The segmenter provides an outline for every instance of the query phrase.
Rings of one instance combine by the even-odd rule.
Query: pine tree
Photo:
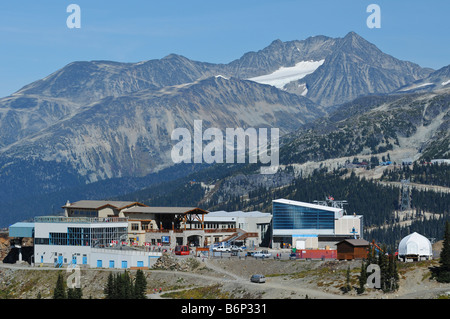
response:
[[[81,288],[68,288],[67,291],[67,299],[82,299],[82,292]]]
[[[67,297],[65,289],[63,277],[61,273],[59,273],[58,276],[56,286],[53,293],[53,299],[66,299]]]
[[[360,294],[364,293],[365,289],[365,285],[367,282],[367,268],[366,268],[368,264],[366,265],[365,261],[363,259],[361,266],[361,272],[359,278],[359,287],[357,291],[359,295]]]
[[[115,291],[114,278],[111,272],[108,277],[107,283],[105,288],[104,289],[104,293],[106,297],[106,299],[115,299]]]
[[[440,256],[440,261],[439,259],[440,266],[438,269],[438,275],[436,279],[440,282],[450,283],[450,222],[448,221],[447,220],[445,227],[444,239],[443,246]]]
[[[134,286],[134,298],[139,299],[146,299],[147,282],[143,271],[139,269],[138,271],[137,269],[136,276]]]
[[[399,286],[398,281],[399,283],[399,277],[397,263],[395,256],[392,251],[391,252],[388,258],[388,266],[387,271],[386,282],[385,291],[389,291],[390,292],[395,291],[397,290]]]
[[[387,284],[389,280],[387,271],[388,269],[388,264],[385,252],[386,250],[386,246],[382,246],[384,247],[379,251],[378,256],[378,265],[380,268],[380,278],[381,288],[385,293],[387,290]]]
[[[108,281],[104,289],[105,299],[129,299],[133,298],[134,290],[132,279],[126,269],[123,274],[116,274],[114,277],[111,273],[108,277]]]
[[[123,274],[120,277],[121,286],[119,290],[120,290],[120,298],[123,299],[128,299],[132,298],[133,294],[133,286],[131,278],[128,271],[126,269]]]
[[[350,278],[350,267],[348,267],[346,274],[346,285],[342,288],[344,289],[342,289],[344,293],[347,293],[351,291]]]

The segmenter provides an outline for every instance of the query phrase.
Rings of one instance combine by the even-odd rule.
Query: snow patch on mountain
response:
[[[222,78],[226,80],[229,80],[229,78],[224,76],[220,74],[218,75],[216,75],[215,78]]]
[[[444,86],[450,83],[450,80],[446,80],[448,81],[442,82],[442,86]]]
[[[319,67],[323,64],[325,60],[323,59],[319,61],[302,61],[298,63],[292,67],[282,67],[274,72],[269,74],[251,78],[247,79],[253,81],[263,84],[266,84],[274,86],[281,89],[287,84],[293,81],[301,79],[307,75],[313,73]]]
[[[424,84],[417,85],[410,87],[408,87],[404,89],[400,90],[401,91],[408,91],[422,87],[429,86],[429,85],[433,85],[435,83],[422,83]]]

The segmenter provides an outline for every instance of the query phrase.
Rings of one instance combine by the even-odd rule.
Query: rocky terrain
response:
[[[450,295],[450,285],[438,283],[431,279],[428,267],[437,265],[437,261],[399,264],[400,286],[398,291],[386,294],[374,289],[367,289],[363,295],[357,295],[354,289],[349,294],[343,294],[341,288],[345,284],[347,268],[351,268],[351,284],[355,289],[358,285],[357,278],[359,274],[361,261],[329,261],[279,260],[270,259],[259,260],[249,257],[245,259],[229,258],[204,259],[186,256],[181,257],[163,256],[152,269],[144,270],[147,280],[147,288],[148,298],[155,299],[165,298],[236,299],[301,299],[308,298],[331,299],[339,298],[386,299],[404,298],[411,299],[432,299]],[[27,299],[35,299],[39,293],[41,298],[51,298],[58,273],[63,273],[66,277],[70,274],[62,270],[50,268],[31,268],[26,264],[0,264],[0,289],[2,298]],[[104,299],[103,289],[109,273],[124,270],[94,269],[81,269],[81,284],[84,298]],[[264,274],[267,280],[266,284],[254,284],[249,281],[250,276],[256,273]],[[136,270],[130,270],[132,277]]]
[[[139,179],[174,164],[170,157],[171,146],[175,143],[169,138],[174,128],[186,128],[192,131],[193,120],[203,120],[204,128],[278,127],[281,135],[294,132],[304,125],[335,110],[338,105],[351,101],[360,96],[377,94],[383,96],[409,84],[430,77],[430,81],[448,81],[445,69],[431,75],[433,70],[389,56],[354,32],[350,32],[342,38],[315,36],[302,40],[284,41],[276,40],[260,51],[250,52],[227,64],[217,64],[195,61],[174,53],[163,58],[135,63],[120,63],[112,61],[76,61],[0,100],[0,183],[10,185],[0,192],[0,200],[7,201],[12,208],[0,213],[5,216],[4,225],[28,217],[34,202],[41,201],[40,213],[55,213],[72,192],[84,198],[112,197],[135,191],[140,187],[132,181],[119,190],[100,193],[86,187],[94,182],[119,178]],[[314,135],[306,151],[313,147],[308,158],[321,159],[314,148],[332,148],[325,151],[328,157],[336,155],[332,145],[321,145],[323,138]],[[437,150],[445,143],[446,134],[430,140],[425,149]],[[387,147],[390,136],[376,134],[375,141],[381,147]],[[273,77],[289,73],[288,78],[282,78],[283,85],[275,84]],[[304,160],[303,150],[291,149],[293,156]],[[351,150],[358,150],[361,143],[370,144],[366,137]],[[11,204],[27,197],[20,207]],[[261,81],[261,76],[270,82]]]

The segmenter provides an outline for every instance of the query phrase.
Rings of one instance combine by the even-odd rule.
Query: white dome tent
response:
[[[400,241],[398,249],[398,257],[404,261],[408,259],[416,260],[427,259],[431,259],[433,254],[431,242],[425,237],[421,235],[415,232],[405,237]]]

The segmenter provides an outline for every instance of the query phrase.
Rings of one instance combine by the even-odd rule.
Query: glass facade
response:
[[[85,227],[67,227],[67,233],[59,232],[49,232],[49,238],[35,238],[35,244],[52,245],[79,246],[87,246],[100,248],[105,247],[109,247],[114,241],[117,242],[121,240],[126,240],[127,234],[127,227],[97,227],[93,228]]]
[[[283,230],[292,229],[334,229],[334,212],[301,206],[294,205],[275,202],[273,202],[273,229]]]

